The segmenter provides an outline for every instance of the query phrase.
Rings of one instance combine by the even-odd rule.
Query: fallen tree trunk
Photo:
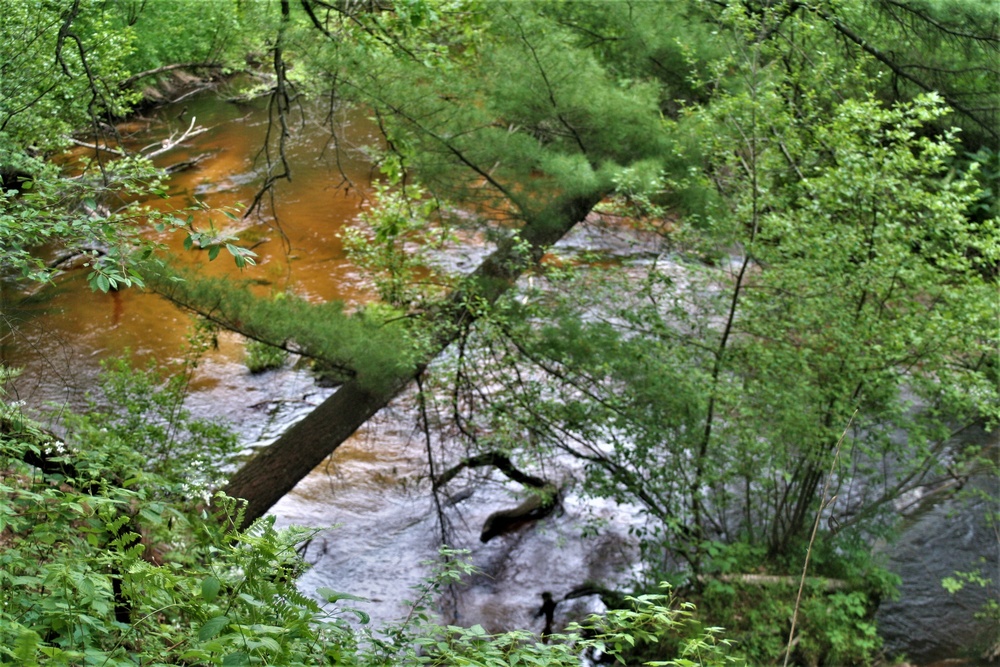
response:
[[[349,380],[305,418],[293,426],[236,472],[224,489],[225,494],[247,501],[244,521],[250,522],[260,517],[369,419],[403,390],[439,354],[457,337],[461,325],[477,318],[477,312],[469,304],[491,304],[512,287],[519,276],[529,267],[537,264],[544,252],[576,225],[584,220],[601,198],[601,194],[595,193],[591,196],[574,198],[557,203],[527,221],[520,230],[517,238],[508,238],[470,275],[466,287],[453,293],[441,308],[426,317],[438,333],[434,344],[414,370],[398,376],[376,388],[366,387],[356,379]],[[185,304],[197,313],[197,304]]]
[[[697,579],[702,584],[712,581],[760,586],[782,586],[797,587],[800,583],[800,577],[789,575],[773,575],[745,573],[743,574],[724,574],[698,575]],[[850,583],[841,579],[834,579],[822,577],[806,577],[806,584],[830,592],[850,589]]]

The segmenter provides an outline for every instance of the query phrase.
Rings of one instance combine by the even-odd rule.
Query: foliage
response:
[[[838,8],[841,22],[848,23],[857,37],[871,44],[877,41],[892,47],[881,47],[883,60],[871,61],[866,65],[867,72],[880,81],[878,92],[883,99],[897,101],[908,100],[932,90],[938,91],[955,111],[943,122],[935,123],[940,131],[957,124],[972,145],[996,144],[1000,95],[997,83],[1000,71],[997,66],[997,55],[1000,50],[1000,17],[991,3],[980,0],[926,0],[903,2],[892,0],[874,0]],[[895,68],[886,67],[891,61]]]
[[[27,0],[5,4],[0,36],[0,62],[4,63],[0,86],[0,248],[3,271],[28,280],[47,280],[54,271],[37,256],[39,246],[58,245],[89,256],[91,287],[104,291],[144,284],[135,266],[137,255],[148,257],[154,246],[141,241],[137,232],[148,224],[170,229],[182,225],[178,220],[135,202],[162,193],[161,174],[145,159],[135,156],[120,157],[118,133],[114,126],[141,98],[131,86],[136,67],[156,67],[194,59],[212,63],[232,52],[223,47],[238,33],[239,19],[251,22],[260,15],[257,2],[241,8],[227,7],[226,3],[199,3],[196,8],[201,17],[192,23],[192,3],[77,0],[67,3]],[[93,157],[53,162],[48,158],[70,146],[74,132],[90,131],[90,143],[104,148],[94,150]],[[252,254],[228,242],[225,246],[241,266],[252,261]],[[216,255],[225,239],[207,239],[203,246]],[[192,231],[188,243],[199,241],[203,235]],[[244,30],[244,36],[261,34]]]
[[[780,146],[760,141],[755,155],[759,192],[732,203],[735,215],[709,219],[720,247],[743,244],[729,271],[690,263],[651,265],[637,281],[633,270],[569,273],[554,292],[535,294],[536,305],[507,304],[468,346],[457,375],[478,386],[501,387],[484,406],[479,399],[461,407],[466,431],[477,429],[493,448],[499,440],[536,443],[589,460],[588,490],[627,502],[640,501],[656,520],[653,541],[663,540],[698,564],[700,539],[720,533],[766,546],[772,555],[798,553],[822,474],[851,410],[860,403],[863,418],[849,440],[851,475],[863,479],[888,461],[893,472],[881,490],[856,488],[835,510],[835,519],[856,522],[928,470],[952,431],[951,421],[993,416],[996,402],[989,378],[975,370],[978,358],[989,353],[996,312],[991,286],[980,278],[976,257],[996,258],[996,233],[978,237],[963,215],[976,195],[969,182],[933,180],[951,150],[947,143],[915,138],[919,115],[935,112],[933,102],[893,110],[847,103],[828,124],[817,120],[805,127],[825,145],[838,147],[830,162],[807,164],[808,152],[791,154],[810,178],[782,187],[788,168]],[[910,433],[905,446],[892,436],[897,428]],[[801,139],[782,129],[790,144]],[[770,149],[775,162],[763,163]],[[687,239],[701,232],[686,228]]]
[[[362,213],[357,224],[346,228],[341,234],[348,257],[372,276],[381,301],[392,307],[405,310],[419,308],[430,294],[441,293],[441,288],[450,284],[446,277],[436,275],[431,266],[430,253],[442,247],[445,242],[454,241],[447,228],[432,224],[432,216],[439,212],[439,202],[428,197],[426,192],[416,184],[402,182],[402,175],[387,166],[382,169],[388,172],[388,183],[373,185],[372,206]]]
[[[443,201],[460,201],[466,210],[484,212],[494,219],[522,220],[542,216],[554,200],[608,190],[613,176],[623,167],[645,160],[674,162],[669,146],[674,129],[659,113],[661,89],[638,80],[627,86],[596,54],[576,47],[580,35],[536,12],[528,3],[446,3],[433,15],[409,29],[391,33],[399,16],[361,15],[345,27],[351,38],[328,44],[330,62],[337,67],[343,91],[362,104],[376,104],[379,120],[404,168]],[[635,21],[650,20],[667,30],[656,38],[656,46],[667,44],[690,28],[679,13],[666,20],[662,9],[640,5]],[[570,5],[553,4],[550,11],[572,13]],[[385,34],[389,49],[371,42]]]
[[[104,217],[97,208],[113,195],[128,197],[156,187],[155,174],[143,160],[123,160],[110,167],[100,158],[83,166],[74,179],[62,176],[58,168],[39,159],[50,151],[66,147],[70,133],[123,114],[137,98],[116,84],[127,75],[124,59],[134,47],[129,34],[116,31],[114,24],[100,9],[101,2],[82,0],[71,7],[33,0],[5,4],[3,25],[0,29],[0,59],[4,64],[4,75],[0,79],[0,211],[0,248],[3,254],[3,267],[33,280],[45,276],[44,265],[31,254],[35,246],[56,242],[84,246],[93,256],[92,282],[106,291],[113,284],[131,285],[138,276],[125,265],[139,213],[134,205]]]
[[[0,618],[0,664],[35,665],[107,664],[112,665],[164,664],[195,660],[202,664],[243,664],[262,659],[271,664],[306,665],[322,660],[321,634],[334,632],[335,621],[295,590],[293,575],[301,565],[294,548],[305,536],[301,533],[278,533],[265,520],[245,531],[225,531],[210,516],[162,496],[171,486],[121,465],[123,444],[109,440],[110,447],[91,451],[84,461],[70,453],[79,476],[67,479],[26,475],[17,468],[24,444],[4,436],[5,549],[1,552],[4,605]],[[99,492],[80,491],[103,481]]]
[[[959,175],[949,170],[958,148],[955,133],[934,131],[948,111],[934,93],[892,105],[881,103],[865,71],[878,65],[864,57],[846,69],[809,16],[788,16],[782,4],[755,14],[733,4],[718,16],[724,27],[705,49],[724,54],[713,62],[692,64],[689,84],[705,101],[685,106],[676,124],[700,137],[702,168],[679,174],[652,160],[617,170],[610,181],[618,191],[611,213],[628,212],[663,237],[658,261],[623,267],[574,268],[562,262],[549,267],[547,288],[521,292],[484,314],[463,340],[457,357],[441,363],[441,414],[452,415],[453,427],[475,451],[510,451],[528,467],[558,452],[585,462],[585,492],[641,506],[650,521],[637,531],[649,584],[666,577],[677,581],[718,572],[709,546],[718,540],[762,553],[755,566],[780,576],[796,572],[840,433],[856,408],[861,410],[832,483],[839,500],[826,508],[821,550],[864,554],[863,536],[891,534],[891,499],[943,471],[953,430],[978,418],[996,424],[998,396],[984,361],[992,357],[998,312],[991,275],[1000,257],[998,221],[974,214],[981,200],[973,169]],[[800,651],[811,659],[868,661],[878,646],[869,614],[884,590],[876,594],[855,590],[807,603]],[[760,640],[752,659],[772,660],[783,650],[788,601],[783,606],[746,601]],[[670,188],[702,193],[686,219],[663,223]],[[835,558],[815,562],[819,575],[834,576]],[[765,39],[776,25],[792,43]],[[534,47],[535,32],[512,37]],[[830,623],[816,622],[828,610]]]
[[[993,578],[984,574],[982,568],[981,567],[966,571],[956,571],[953,576],[942,578],[942,586],[951,594],[956,594],[967,586],[977,586],[983,588],[991,588],[994,584]],[[989,619],[995,623],[1000,621],[1000,604],[994,599],[990,599],[984,605],[982,609],[976,612],[976,618]],[[985,566],[986,558],[981,558],[980,563]]]
[[[223,229],[218,228],[210,212],[207,221],[209,226],[199,230],[194,227],[194,217],[190,212],[183,221],[175,215],[167,218],[175,227],[185,227],[187,231],[183,244],[184,251],[190,251],[195,248],[205,250],[209,261],[215,261],[223,249],[232,257],[236,266],[241,269],[255,265],[256,254],[251,250],[235,245],[238,239],[236,235]],[[224,208],[219,210],[226,219],[235,222],[239,220],[231,211]],[[200,202],[186,210],[201,211],[209,210],[207,206]],[[158,232],[162,232],[168,227],[162,222],[158,222],[153,226]],[[157,264],[162,267],[162,263]]]
[[[4,75],[0,84],[0,138],[24,152],[38,154],[65,147],[70,134],[89,127],[97,134],[97,122],[107,123],[124,116],[139,99],[139,94],[125,84],[133,73],[177,63],[234,63],[246,54],[246,40],[259,39],[273,26],[260,3],[225,2],[195,3],[167,0],[151,3],[128,0],[74,0],[70,3],[55,3],[42,0],[20,0],[4,4],[4,22],[0,30],[0,59],[4,64]],[[13,167],[4,156],[0,164],[5,170]]]
[[[142,5],[78,0],[65,12],[39,1],[11,11],[2,47],[23,73],[0,82],[0,165],[5,171],[0,230],[5,264],[32,278],[41,275],[31,247],[49,238],[119,247],[97,263],[92,283],[103,291],[136,281],[118,222],[136,219],[130,208],[106,226],[88,212],[126,188],[151,187],[153,177],[142,162],[96,163],[78,179],[81,185],[35,160],[75,127],[111,120],[135,100],[121,88],[130,62],[150,66],[164,58],[222,57],[235,27],[251,15],[274,36],[265,46],[275,78],[267,83],[274,123],[267,186],[290,173],[284,150],[295,91],[309,90],[370,108],[386,142],[379,158],[393,178],[347,243],[374,276],[385,303],[348,313],[343,305],[257,300],[246,290],[151,270],[159,290],[256,340],[315,357],[366,389],[391,393],[424,365],[431,341],[462,335],[456,355],[436,368],[453,424],[471,447],[505,451],[531,465],[563,452],[579,459],[587,493],[641,506],[648,523],[637,530],[648,586],[666,577],[704,590],[710,615],[743,614],[760,634],[747,649],[754,660],[774,659],[788,601],[703,581],[745,567],[785,576],[801,560],[813,516],[824,517],[814,566],[821,576],[838,576],[838,553],[863,563],[864,539],[891,531],[890,502],[947,463],[949,435],[969,421],[998,421],[995,281],[1000,252],[996,213],[996,14],[984,3],[867,1],[821,2],[497,2],[434,0],[358,3],[280,2],[277,13],[249,2],[200,7],[198,29],[181,29],[177,4]],[[244,584],[241,576],[287,566],[291,544],[260,523],[243,533],[212,533],[205,551],[189,548],[191,579],[162,580],[156,590],[200,596],[196,610],[168,601],[149,618],[160,624],[161,646],[184,646],[197,661],[300,660],[356,655],[357,635],[332,620],[325,645],[306,638],[318,611],[280,580]],[[82,526],[73,544],[108,547],[80,576],[94,592],[73,612],[88,620],[106,614],[116,582],[148,571],[122,534],[117,513],[135,503],[164,501],[128,469],[82,479],[118,479],[93,515],[78,494],[64,504],[51,477],[26,488],[62,511],[53,526]],[[497,300],[520,270],[604,198],[603,210],[657,239],[653,260],[618,266],[551,264],[538,276],[545,287]],[[868,660],[876,646],[868,613],[889,580],[873,568],[860,578],[877,584],[806,599],[799,651],[804,660]],[[587,639],[568,638],[549,654],[520,635],[488,638],[478,629],[437,628],[399,643],[373,641],[371,651],[408,662],[565,661]],[[510,265],[447,281],[455,292],[420,289],[433,208],[454,201],[484,241],[506,248]],[[163,406],[153,401],[109,427],[114,457],[87,416],[73,432],[102,471],[132,464],[123,441],[159,441]],[[37,626],[76,650],[117,650],[51,595],[58,608]],[[818,497],[843,427],[859,411],[833,476],[836,504]],[[32,630],[5,638],[29,665],[51,636]],[[226,246],[241,263],[253,260],[210,230],[188,236],[214,256]],[[640,600],[629,638],[662,612]],[[181,512],[174,519],[191,546],[205,533]],[[128,40],[143,33],[155,42],[145,63]],[[29,590],[47,592],[48,573],[27,569]],[[16,528],[56,544],[62,540],[23,520]],[[954,123],[964,125],[967,156],[960,155]],[[49,608],[32,600],[18,619]]]
[[[255,374],[280,368],[288,358],[288,354],[285,350],[254,340],[247,340],[245,344],[245,355],[244,362],[251,373]]]
[[[565,632],[547,635],[545,642],[538,642],[534,634],[526,631],[514,631],[493,635],[477,624],[469,628],[438,625],[429,606],[439,595],[443,587],[456,584],[473,571],[463,552],[441,547],[439,561],[432,575],[415,589],[419,595],[402,623],[387,626],[382,632],[387,640],[374,640],[371,657],[379,664],[472,665],[536,665],[573,667],[580,664],[582,656],[603,659],[612,658],[622,664],[637,664],[636,651],[646,651],[642,664],[670,667],[712,667],[738,663],[728,641],[719,637],[720,628],[702,628],[695,622],[692,604],[678,604],[671,595],[655,594],[624,598],[622,607],[608,610],[604,615],[593,615],[580,623],[572,623]],[[656,652],[660,639],[668,635],[682,638],[667,652]]]
[[[183,405],[187,390],[188,375],[182,372],[167,378],[153,364],[140,371],[135,371],[124,357],[105,362],[98,380],[98,395],[88,397],[88,405],[84,415],[69,415],[65,426],[71,438],[80,441],[107,438],[129,444],[134,456],[134,464],[160,477],[180,483],[187,497],[201,497],[219,485],[221,472],[232,466],[239,451],[236,435],[223,425],[209,420],[193,418]]]
[[[687,623],[688,611],[671,609],[669,600],[659,595],[634,599],[635,607],[590,620],[586,639],[576,629],[540,645],[524,632],[489,637],[479,626],[469,629],[436,626],[426,608],[438,588],[469,568],[456,562],[454,553],[445,553],[447,565],[425,586],[409,617],[381,634],[347,623],[348,616],[368,624],[367,614],[340,605],[360,598],[320,588],[323,605],[297,591],[294,581],[305,566],[297,550],[315,531],[298,529],[275,531],[273,516],[240,530],[239,502],[218,496],[211,511],[191,499],[182,482],[187,471],[160,462],[157,473],[144,470],[146,447],[162,452],[174,431],[192,430],[192,422],[181,411],[167,409],[173,420],[165,431],[152,428],[139,416],[160,413],[171,395],[169,390],[140,406],[141,395],[122,399],[118,392],[149,391],[150,387],[123,386],[125,370],[119,365],[105,382],[110,398],[130,403],[126,411],[77,415],[65,441],[59,441],[19,414],[16,406],[3,406],[0,434],[0,596],[0,665],[155,665],[178,664],[231,665],[265,664],[276,665],[494,664],[577,664],[582,651],[596,647],[614,654],[658,631]],[[657,664],[724,665],[725,645],[708,632],[689,642],[682,661]]]
[[[108,12],[118,23],[117,30],[122,33],[133,35],[134,42],[143,46],[133,50],[126,59],[127,67],[134,73],[151,70],[161,66],[179,63],[219,64],[228,69],[239,69],[245,65],[245,57],[260,47],[260,41],[274,29],[273,13],[267,10],[265,3],[230,0],[199,3],[193,3],[182,0],[160,0],[156,2],[137,2],[133,0],[117,0],[108,7]]]
[[[874,615],[880,601],[892,596],[899,582],[870,555],[866,545],[861,542],[847,546],[839,545],[831,552],[829,544],[813,555],[817,570],[824,572],[825,577],[808,577],[797,625],[793,656],[799,663],[836,665],[871,664],[877,659],[881,641],[876,631]],[[798,581],[797,577],[755,580],[753,576],[766,568],[766,551],[739,543],[732,545],[714,543],[708,547],[713,569],[721,575],[708,580],[700,594],[695,596],[701,613],[727,628],[727,635],[750,664],[773,664],[784,654]]]
[[[142,198],[164,193],[162,176],[147,159],[139,156],[124,157],[110,162],[83,159],[76,166],[77,174],[69,176],[53,163],[18,153],[16,149],[5,151],[4,137],[0,134],[0,165],[13,165],[14,173],[22,174],[14,187],[0,187],[0,247],[4,252],[3,270],[19,278],[37,281],[49,280],[59,267],[45,263],[37,251],[40,246],[65,248],[85,256],[89,282],[92,288],[105,292],[145,284],[138,267],[142,260],[149,260],[160,247],[142,237],[141,233],[151,227],[160,232],[186,230],[184,246],[188,251],[196,246],[206,250],[210,260],[214,260],[224,247],[239,268],[254,264],[254,253],[235,244],[235,238],[220,232],[211,225],[205,231],[192,228],[193,217],[161,212],[140,203]],[[223,215],[232,216],[229,211],[222,211]]]
[[[26,174],[16,188],[0,188],[0,246],[4,254],[3,268],[22,278],[44,281],[53,272],[35,252],[37,246],[48,243],[69,246],[89,256],[91,285],[104,291],[144,283],[127,259],[140,244],[135,232],[145,221],[148,210],[134,203],[128,203],[113,212],[106,208],[106,202],[111,202],[159,187],[159,181],[147,161],[139,159],[120,160],[111,165],[84,164],[78,177],[71,179],[62,178],[54,166],[4,149],[4,137],[0,134],[0,164],[5,163]]]
[[[112,18],[102,10],[102,0],[81,0],[69,6],[40,0],[4,3],[4,23],[0,30],[0,59],[4,64],[4,75],[0,84],[0,145],[7,149],[16,146],[19,151],[45,151],[65,146],[68,135],[101,119],[123,114],[136,99],[135,93],[118,88],[117,83],[128,75],[124,60],[135,47],[130,33],[118,30]],[[5,156],[0,166],[11,168]]]
[[[256,340],[289,350],[323,363],[330,372],[338,374],[341,381],[355,377],[368,386],[375,388],[392,382],[400,369],[412,367],[425,335],[419,328],[377,307],[346,314],[344,304],[337,302],[313,304],[291,294],[278,299],[257,299],[248,289],[236,290],[222,281],[197,278],[189,273],[176,274],[157,266],[145,266],[144,270],[158,291],[167,298],[183,306],[197,305],[208,311],[213,322]]]
[[[995,40],[976,5],[963,15],[915,4],[878,3],[884,16],[903,11],[909,21],[879,24],[858,39],[868,3],[526,3],[398,3],[385,11],[335,13],[322,27],[332,38],[322,54],[345,95],[372,108],[394,160],[431,193],[479,216],[485,238],[503,237],[511,225],[558,227],[553,203],[576,197],[591,204],[611,196],[602,209],[660,237],[657,262],[596,270],[551,267],[546,290],[530,291],[474,310],[480,322],[465,329],[457,357],[440,364],[443,409],[471,449],[509,452],[528,466],[565,452],[583,461],[586,492],[641,506],[650,521],[637,531],[650,584],[664,577],[692,582],[715,573],[711,545],[720,542],[762,554],[755,565],[780,576],[796,570],[815,513],[827,515],[818,551],[864,553],[861,537],[891,532],[893,498],[939,473],[953,429],[976,419],[997,421],[997,390],[987,371],[997,313],[992,276],[1000,258],[1000,233],[977,184],[977,166],[953,171],[959,147],[946,99],[976,131],[969,147],[989,141],[995,93],[983,86]],[[391,305],[433,322],[437,313],[409,293],[423,249],[405,239],[421,228],[411,180],[368,222],[373,232],[352,242]],[[838,620],[826,630],[809,616],[824,605],[808,601],[801,650],[811,658],[868,660],[876,647],[867,613],[877,596],[853,590],[825,600]],[[832,481],[838,501],[821,507],[818,493],[845,425],[856,408],[860,412]],[[942,57],[911,64],[925,39],[956,40]],[[974,55],[972,69],[945,83],[935,73],[963,62],[962,50]],[[782,646],[777,616],[768,616],[772,645],[755,656],[773,658]],[[984,107],[963,111],[962,94],[981,101]],[[834,559],[817,560],[820,575],[832,575]]]
[[[567,634],[548,635],[548,643],[535,643],[533,633],[517,630],[494,636],[487,634],[481,626],[439,628],[416,639],[416,644],[424,655],[419,660],[419,664],[442,665],[471,664],[504,665],[518,664],[573,667],[579,664],[581,654],[613,657],[621,663],[628,664],[627,656],[643,649],[645,644],[655,644],[663,635],[687,631],[686,626],[693,623],[692,607],[688,604],[675,609],[670,597],[657,595],[643,595],[626,599],[629,608],[609,610],[604,616],[589,618],[584,625],[571,625]],[[710,628],[701,632],[694,638],[682,641],[675,658],[644,660],[643,664],[667,667],[719,666],[738,663],[737,659],[727,655],[729,648],[728,641],[718,639],[719,628]],[[411,654],[404,664],[414,660],[417,654]]]

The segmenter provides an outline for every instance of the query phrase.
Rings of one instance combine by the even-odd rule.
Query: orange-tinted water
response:
[[[259,151],[267,130],[266,109],[222,102],[210,94],[158,109],[145,121],[130,121],[124,143],[135,150],[188,128],[192,115],[210,131],[191,138],[156,159],[161,167],[204,156],[195,166],[171,176],[168,197],[147,202],[161,211],[176,211],[186,219],[185,209],[199,204],[208,210],[191,212],[194,229],[205,230],[211,224],[239,236],[241,245],[254,248],[257,264],[240,271],[225,251],[212,263],[203,250],[183,251],[183,232],[159,233],[150,230],[147,236],[165,244],[182,264],[197,264],[204,275],[226,275],[251,280],[261,295],[288,290],[315,302],[341,298],[353,304],[371,298],[363,277],[345,258],[337,233],[357,216],[369,178],[369,163],[360,151],[347,147],[374,141],[369,124],[362,112],[342,113],[337,128],[341,151],[331,144],[329,131],[313,124],[296,125],[289,143],[292,181],[278,181],[274,198],[266,197],[260,211],[243,219],[246,208],[264,179],[266,164]],[[14,388],[16,397],[37,408],[44,401],[74,401],[92,381],[101,360],[130,351],[135,362],[176,360],[183,355],[192,322],[188,315],[157,296],[134,288],[107,294],[92,291],[85,280],[86,270],[80,268],[57,275],[53,285],[29,293],[0,284],[0,363],[24,369]],[[243,349],[236,337],[223,337],[223,343],[195,377],[195,390],[206,390],[233,379],[212,376],[213,367],[235,370]],[[66,161],[87,153],[88,149],[75,149]],[[219,211],[224,208],[237,215],[235,222]],[[178,119],[181,106],[187,111]]]

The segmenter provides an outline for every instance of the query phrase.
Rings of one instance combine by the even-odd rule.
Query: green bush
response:
[[[880,600],[895,594],[898,578],[876,562],[860,541],[855,543],[845,538],[838,546],[815,545],[796,625],[792,664],[823,665],[870,665],[876,659],[881,645],[874,618]],[[696,597],[703,620],[725,626],[737,652],[753,665],[783,665],[801,572],[801,563],[790,557],[786,562],[765,567],[765,551],[743,544],[725,545],[714,543],[708,546],[713,574],[706,575],[701,595]]]
[[[285,350],[254,340],[247,340],[245,348],[244,362],[250,372],[255,374],[280,368],[287,359],[288,354]]]

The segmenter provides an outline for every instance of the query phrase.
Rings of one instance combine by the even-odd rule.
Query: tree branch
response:
[[[175,63],[136,73],[123,80],[118,86],[123,89],[127,88],[140,79],[158,75],[163,73],[180,69],[197,69],[202,68],[217,69],[221,69],[222,65],[215,63]]]
[[[890,57],[879,49],[873,46],[852,30],[835,16],[821,10],[814,10],[822,18],[827,21],[842,35],[859,46],[864,51],[886,66],[897,75],[926,91],[939,93],[947,104],[979,126],[995,139],[1000,139],[1000,132],[990,124],[981,120],[974,114],[973,110],[968,108],[950,95],[935,88],[908,72]]]
[[[496,468],[511,480],[529,487],[541,489],[551,485],[545,480],[523,472],[517,469],[506,455],[496,452],[487,452],[475,456],[466,458],[450,468],[433,480],[434,487],[438,488],[445,485],[465,469],[489,466]]]

